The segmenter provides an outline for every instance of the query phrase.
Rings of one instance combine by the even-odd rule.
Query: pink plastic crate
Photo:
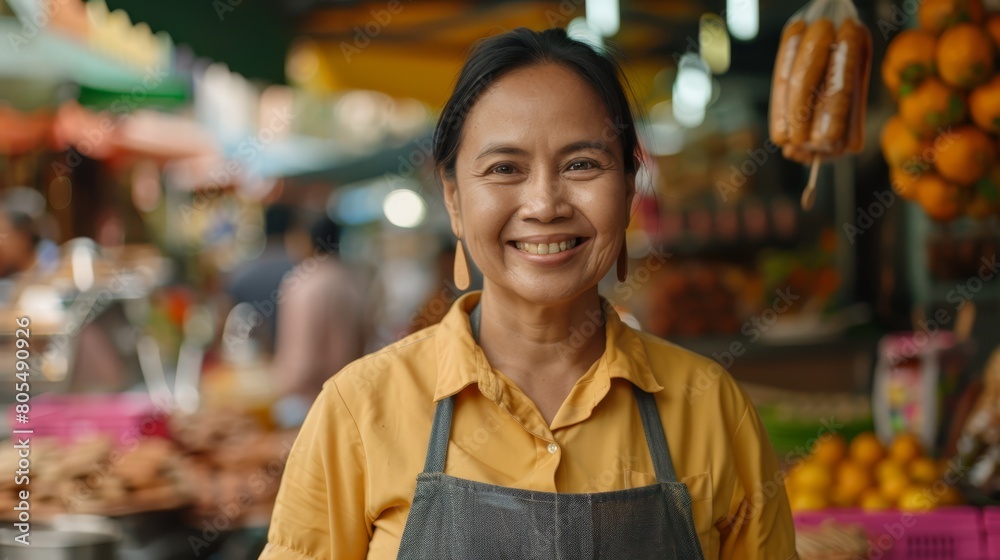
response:
[[[40,395],[31,399],[27,423],[18,422],[14,406],[9,407],[7,413],[9,423],[12,429],[31,429],[35,437],[53,437],[64,443],[70,443],[85,436],[100,434],[111,436],[120,444],[127,444],[137,439],[168,436],[167,424],[168,412],[154,404],[148,394],[135,392],[115,394],[84,394],[60,395],[52,394]]]
[[[971,507],[941,508],[927,513],[885,512],[869,512],[853,509],[835,509],[797,514],[795,518],[796,524],[802,526],[817,525],[826,519],[832,519],[839,523],[860,525],[869,535],[869,560],[985,560],[990,558],[985,551],[983,515],[979,509]]]
[[[985,508],[983,512],[984,529],[986,537],[986,558],[989,560],[1000,560],[1000,507],[992,507],[990,508]]]

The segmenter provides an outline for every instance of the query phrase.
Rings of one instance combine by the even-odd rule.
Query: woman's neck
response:
[[[479,342],[491,366],[502,372],[519,386],[538,406],[546,417],[545,409],[562,403],[572,386],[603,354],[605,346],[604,315],[596,287],[587,293],[568,301],[550,305],[539,305],[508,294],[500,289],[491,290],[487,286],[480,301],[482,315]]]

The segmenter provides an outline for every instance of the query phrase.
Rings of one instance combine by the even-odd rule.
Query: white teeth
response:
[[[554,254],[574,248],[577,244],[576,238],[570,240],[557,243],[541,244],[535,244],[516,241],[515,245],[518,250],[533,254],[538,254],[543,255],[550,254]]]

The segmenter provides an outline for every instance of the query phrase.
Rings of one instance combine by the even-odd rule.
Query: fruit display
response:
[[[769,113],[769,132],[772,140],[788,159],[813,166],[809,182],[803,194],[802,207],[811,209],[818,166],[821,161],[861,151],[864,141],[863,127],[872,55],[872,40],[870,30],[859,20],[856,8],[850,0],[813,0],[791,17],[784,27],[774,67]]]
[[[898,103],[898,113],[884,123],[880,139],[882,151],[890,168],[892,190],[901,197],[916,203],[936,222],[948,222],[964,216],[979,220],[1000,214],[1000,174],[996,171],[1000,125],[1000,76],[997,72],[997,56],[1000,45],[1000,14],[986,14],[981,0],[925,0],[920,5],[918,13],[919,28],[900,31],[887,47],[881,70],[883,82]]]
[[[950,471],[948,462],[936,460],[926,455],[918,439],[910,434],[899,434],[887,448],[872,431],[861,433],[849,441],[839,434],[818,437],[807,456],[792,467],[787,475],[786,488],[793,511],[821,510],[829,507],[860,508],[867,511],[895,509],[910,512],[925,512],[939,507],[959,504],[963,500],[954,485],[958,480],[958,474]]]

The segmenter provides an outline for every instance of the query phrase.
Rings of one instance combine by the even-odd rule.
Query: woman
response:
[[[624,325],[598,294],[597,285],[615,263],[621,280],[628,265],[624,242],[638,162],[638,140],[617,65],[557,29],[539,32],[520,29],[483,41],[470,56],[436,129],[434,154],[453,231],[482,272],[485,289],[459,298],[442,322],[352,364],[330,380],[304,424],[284,474],[263,558],[274,559],[709,558],[785,560],[794,557],[794,531],[775,456],[749,399],[715,363]],[[456,258],[456,284],[469,276],[464,258]]]

